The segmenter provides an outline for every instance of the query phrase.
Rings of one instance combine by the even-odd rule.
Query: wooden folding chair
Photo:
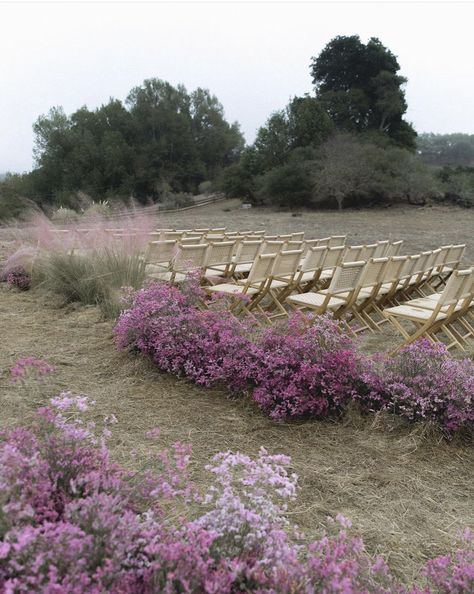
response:
[[[403,347],[424,336],[435,342],[434,336],[441,330],[447,334],[453,342],[447,347],[460,346],[457,337],[448,329],[448,325],[459,307],[459,302],[466,289],[466,275],[472,280],[472,269],[465,270],[455,270],[449,278],[433,309],[427,309],[415,306],[409,302],[384,310],[383,314],[405,339],[392,353],[396,353]],[[411,332],[403,325],[403,321],[412,324],[415,329]]]
[[[345,246],[346,236],[347,235],[335,235],[330,237],[329,236],[327,246],[330,247],[338,247]]]
[[[271,279],[271,273],[278,254],[259,254],[253,263],[247,279],[238,281],[234,283],[224,283],[219,285],[204,287],[205,292],[212,294],[230,298],[231,302],[230,311],[236,314],[240,313],[247,314],[256,307],[264,316],[263,310],[258,306],[259,298],[266,290],[267,285]]]
[[[260,296],[258,302],[261,302],[267,318],[270,321],[277,317],[286,316],[287,312],[283,305],[284,298],[287,290],[293,286],[295,276],[297,275],[303,250],[291,250],[289,251],[282,251],[278,254],[271,272],[271,277],[264,290]],[[264,303],[268,299],[269,303]],[[273,313],[276,309],[278,313]]]
[[[328,288],[324,290],[316,292],[311,292],[287,297],[287,303],[295,309],[309,309],[314,311],[318,314],[322,314],[329,310],[333,312],[335,318],[341,318],[352,303],[359,288],[359,284],[366,262],[360,260],[359,262],[343,263],[336,268],[334,275]]]
[[[193,245],[179,245],[175,257],[174,257],[169,271],[151,274],[150,277],[165,282],[169,282],[173,284],[178,284],[187,280],[190,273],[205,269],[206,264],[205,260],[207,254],[208,244],[197,244]]]
[[[144,258],[145,264],[145,275],[153,278],[155,274],[166,272],[170,270],[173,259],[175,257],[177,250],[177,243],[173,240],[169,240],[165,241],[154,241],[149,243],[146,249]]]
[[[218,277],[225,277],[229,276],[229,271],[234,261],[232,261],[236,242],[232,241],[209,243],[208,252],[206,256],[206,268],[203,277],[213,285],[213,278]]]

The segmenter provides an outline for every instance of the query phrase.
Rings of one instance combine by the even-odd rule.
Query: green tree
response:
[[[359,36],[339,36],[330,41],[319,55],[312,58],[311,73],[317,96],[338,129],[348,131],[361,132],[369,130],[377,130],[387,135],[396,143],[410,149],[414,149],[416,133],[409,123],[403,120],[407,107],[403,87],[407,80],[398,74],[400,67],[394,54],[376,38],[371,38],[367,44],[363,44]]]

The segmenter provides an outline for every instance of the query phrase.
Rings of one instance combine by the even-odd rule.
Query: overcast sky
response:
[[[32,168],[33,122],[53,106],[62,105],[68,114],[83,105],[94,108],[114,97],[123,100],[131,88],[149,77],[159,77],[174,84],[183,83],[190,91],[199,86],[208,88],[222,101],[228,120],[238,120],[248,142],[253,141],[256,130],[274,110],[284,107],[291,97],[312,91],[309,67],[311,56],[316,56],[333,36],[359,34],[364,42],[375,35],[398,56],[402,74],[409,79],[406,90],[409,108],[407,116],[418,131],[474,133],[474,59],[473,42],[474,4],[467,2],[346,2],[262,2],[88,3],[0,3],[0,171],[22,171]]]

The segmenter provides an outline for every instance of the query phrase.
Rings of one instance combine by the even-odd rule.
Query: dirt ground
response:
[[[77,306],[60,307],[36,291],[21,293],[0,284],[0,398],[2,426],[29,422],[35,409],[63,389],[88,395],[98,403],[91,416],[98,421],[112,412],[118,417],[112,444],[113,456],[123,465],[133,465],[129,453],[135,449],[138,461],[151,448],[146,432],[159,425],[163,446],[178,441],[193,443],[193,478],[203,487],[209,479],[203,467],[215,453],[225,450],[240,451],[254,455],[262,445],[272,453],[281,452],[292,456],[293,471],[300,476],[301,492],[289,515],[310,537],[319,534],[326,516],[341,513],[349,517],[371,551],[383,553],[398,576],[408,581],[413,579],[426,559],[451,550],[459,527],[474,526],[474,483],[473,479],[474,451],[469,445],[430,439],[405,426],[396,426],[388,419],[361,419],[352,413],[343,423],[321,422],[278,424],[270,421],[245,400],[229,400],[221,390],[202,389],[169,375],[160,373],[146,360],[119,353],[114,348],[112,323],[101,320],[97,308]],[[58,368],[49,385],[40,390],[28,391],[11,385],[8,371],[17,358],[34,355],[52,363]]]

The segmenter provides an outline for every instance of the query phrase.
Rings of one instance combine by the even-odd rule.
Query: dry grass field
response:
[[[169,375],[160,373],[147,361],[116,352],[113,340],[113,324],[102,320],[97,308],[72,305],[61,306],[37,291],[19,293],[0,284],[1,345],[0,350],[0,386],[1,426],[29,422],[35,409],[63,389],[88,395],[98,403],[92,414],[96,421],[113,412],[120,422],[115,428],[112,446],[113,456],[122,464],[131,465],[130,451],[147,452],[150,445],[145,433],[156,425],[161,428],[163,446],[179,440],[192,443],[194,451],[193,473],[197,484],[205,485],[207,477],[203,468],[213,454],[226,449],[254,454],[264,445],[271,453],[282,452],[292,456],[294,470],[300,477],[301,493],[290,511],[292,519],[310,536],[317,534],[326,516],[341,513],[350,518],[370,549],[384,554],[396,574],[408,582],[417,577],[420,568],[426,559],[451,550],[458,528],[474,525],[474,451],[472,446],[455,441],[450,443],[384,417],[365,419],[350,413],[343,423],[315,422],[277,424],[269,420],[245,400],[230,400],[219,390],[202,389]],[[395,208],[373,211],[303,212],[301,217],[258,209],[240,210],[238,200],[163,217],[159,226],[190,227],[223,226],[236,229],[265,228],[269,233],[303,229],[312,237],[348,233],[348,243],[362,243],[384,238],[405,239],[405,253],[455,242],[470,243],[468,259],[474,260],[474,212],[447,208]],[[8,370],[17,359],[30,354],[42,358],[58,367],[51,382],[41,390],[29,392],[10,384]]]

